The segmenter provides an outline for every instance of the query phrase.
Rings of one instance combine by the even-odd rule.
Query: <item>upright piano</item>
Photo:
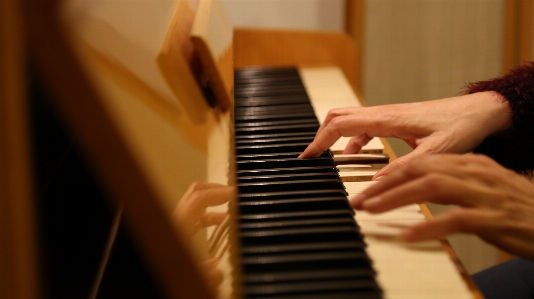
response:
[[[373,183],[369,178],[394,155],[380,139],[374,139],[357,155],[341,155],[347,139],[342,139],[317,159],[297,159],[331,108],[362,105],[354,90],[353,41],[341,33],[272,31],[233,28],[220,2],[213,0],[190,1],[182,0],[155,1],[23,0],[18,11],[25,24],[29,54],[27,70],[34,186],[35,225],[33,231],[37,248],[32,261],[37,269],[32,289],[34,298],[159,298],[481,298],[445,240],[411,244],[402,243],[398,237],[401,228],[431,216],[423,205],[413,205],[378,215],[351,211],[347,199]]]

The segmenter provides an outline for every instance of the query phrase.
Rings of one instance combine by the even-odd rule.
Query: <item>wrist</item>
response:
[[[512,117],[513,115],[511,106],[508,100],[504,96],[497,92],[493,91],[484,91],[468,95],[475,97],[478,101],[477,105],[482,109],[486,120],[483,124],[487,133],[487,136],[492,136],[505,137],[512,126]]]

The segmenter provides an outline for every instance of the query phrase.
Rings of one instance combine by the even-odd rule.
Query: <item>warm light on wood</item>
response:
[[[19,1],[5,0],[0,3],[0,170],[0,298],[13,299],[32,299],[39,298],[37,275],[36,238],[35,234],[30,161],[29,119],[25,93],[26,85],[25,79],[26,67],[25,61],[24,34],[20,17]]]

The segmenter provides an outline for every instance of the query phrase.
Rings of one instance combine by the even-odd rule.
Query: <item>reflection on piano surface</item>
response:
[[[296,157],[312,139],[320,123],[330,108],[360,104],[339,67],[298,68],[240,70],[236,73],[233,97],[228,82],[234,82],[232,65],[227,63],[233,54],[233,29],[216,1],[129,1],[51,0],[48,11],[28,10],[26,18],[31,18],[30,34],[40,72],[45,75],[54,99],[53,104],[68,124],[87,161],[81,167],[99,189],[97,207],[86,217],[100,220],[99,237],[89,249],[80,252],[100,261],[93,267],[81,269],[90,277],[73,287],[80,287],[75,294],[91,293],[92,298],[122,297],[217,298],[470,298],[470,293],[438,241],[412,247],[397,240],[399,228],[424,219],[419,206],[412,206],[378,216],[352,212],[346,199],[371,184],[369,178],[389,160],[379,139],[374,139],[364,149],[364,154],[351,156],[339,155],[348,140],[343,138],[320,158],[303,160]],[[56,282],[44,278],[44,295],[69,294],[60,290],[63,284],[70,284],[68,274]],[[49,272],[48,263],[63,263],[62,258],[42,256],[42,277]],[[101,198],[111,199],[111,208],[101,206]],[[121,269],[137,274],[129,277]],[[258,74],[277,75],[266,79]],[[217,28],[217,35],[205,28]],[[113,223],[124,222],[118,230]],[[29,4],[40,3],[36,0],[25,0]]]

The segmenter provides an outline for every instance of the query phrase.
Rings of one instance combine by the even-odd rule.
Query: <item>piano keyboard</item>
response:
[[[297,70],[289,68],[285,69],[248,69],[237,71],[235,75],[235,135],[238,193],[238,208],[237,234],[240,241],[239,259],[241,264],[242,294],[244,298],[382,298],[382,292],[375,279],[375,272],[366,251],[366,245],[354,218],[354,212],[348,203],[347,194],[330,151],[324,152],[319,158],[303,159],[296,158],[313,139],[319,124]]]

